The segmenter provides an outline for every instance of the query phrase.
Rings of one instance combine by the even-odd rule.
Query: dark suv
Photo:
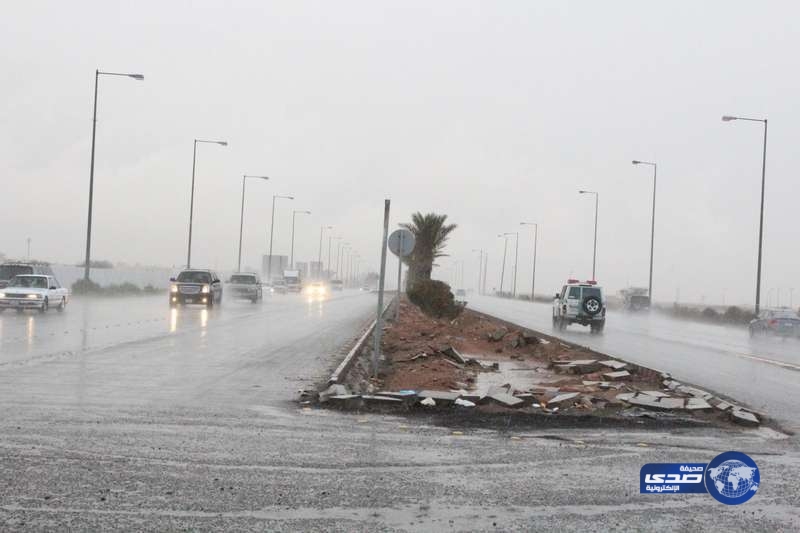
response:
[[[171,278],[169,303],[171,307],[188,304],[200,304],[209,307],[220,304],[222,300],[223,290],[222,282],[217,274],[211,270],[188,269],[180,272],[177,277]]]

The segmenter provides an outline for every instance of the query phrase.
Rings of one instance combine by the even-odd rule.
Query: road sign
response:
[[[388,247],[392,253],[400,257],[404,257],[410,254],[413,250],[415,246],[415,237],[413,233],[406,229],[397,229],[388,237]]]

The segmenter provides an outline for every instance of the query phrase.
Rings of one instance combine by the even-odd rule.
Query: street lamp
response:
[[[272,206],[271,221],[270,232],[269,251],[268,258],[267,279],[268,283],[272,281],[271,274],[271,270],[273,259],[272,255],[273,249],[274,224],[275,204],[276,199],[280,198],[283,199],[294,200],[294,196],[282,195],[273,195]]]
[[[340,272],[341,260],[343,248],[345,249],[351,245],[347,242],[343,242],[340,237],[337,249],[336,270],[336,279],[341,280]]]
[[[339,240],[343,237],[333,237],[331,232],[329,235],[328,256],[327,263],[328,270],[327,268],[328,279],[331,279],[332,270],[331,255],[331,246],[332,240]]]
[[[318,269],[319,269],[318,273],[319,279],[322,279],[322,275],[323,271],[321,259],[322,245],[323,233],[324,229],[329,229],[329,230],[333,228],[333,226],[326,226],[322,225],[320,229],[320,235],[318,255]]]
[[[512,297],[515,298],[516,296],[517,277],[518,263],[519,237],[519,232],[509,232],[502,235],[507,236],[515,236],[515,254],[514,271],[513,278]]]
[[[764,128],[762,162],[762,173],[761,196],[760,212],[759,235],[757,269],[756,294],[755,313],[758,317],[760,310],[761,278],[762,264],[763,233],[764,221],[765,189],[765,174],[767,141],[767,134],[768,120],[733,116],[722,116],[722,120],[726,122],[737,120],[741,120],[755,122],[763,122]]]
[[[103,72],[98,69],[96,72],[94,98],[91,151],[88,210],[86,248],[85,254],[84,275],[84,279],[88,281],[90,277],[91,234],[93,205],[93,189],[94,173],[95,151],[96,128],[97,118],[98,84],[100,75],[128,77],[140,81],[145,77],[141,74],[121,73]]]
[[[187,260],[187,269],[191,267],[191,252],[192,238],[193,216],[193,205],[195,184],[196,152],[197,144],[200,143],[216,144],[222,146],[227,146],[228,142],[224,141],[194,139],[192,176],[190,202],[189,232],[188,235]]]
[[[238,261],[237,272],[241,272],[242,243],[243,231],[243,217],[245,201],[245,187],[246,179],[253,179],[268,180],[269,178],[265,176],[248,175],[244,174],[242,180],[242,196],[241,203],[240,226],[239,246],[238,257]]]
[[[655,216],[656,204],[657,178],[657,164],[653,162],[635,160],[631,161],[633,165],[648,165],[653,167],[653,200],[652,211],[651,234],[650,259],[649,283],[648,296],[651,305],[652,305],[653,293],[653,275],[654,241]]]
[[[478,278],[477,286],[476,291],[478,295],[482,294],[481,287],[482,276],[483,264],[483,256],[484,252],[483,249],[472,249],[472,252],[479,252]]]
[[[521,222],[520,225],[525,226],[534,226],[534,246],[533,250],[532,277],[531,302],[534,302],[535,296],[535,288],[536,266],[537,255],[538,235],[538,223]]]
[[[294,262],[293,258],[294,248],[295,226],[295,218],[297,213],[304,214],[311,214],[311,211],[307,210],[294,210],[292,220],[292,232],[291,243],[290,260],[291,268],[294,269]]]
[[[500,291],[501,298],[503,293],[504,277],[506,258],[507,248],[508,234],[499,234],[498,237],[504,237],[504,248],[502,266],[501,270]]]
[[[599,205],[599,193],[594,191],[580,190],[578,194],[591,194],[595,196],[595,215],[594,238],[593,265],[592,272],[592,280],[595,281],[596,279],[596,262],[597,240],[598,211]]]

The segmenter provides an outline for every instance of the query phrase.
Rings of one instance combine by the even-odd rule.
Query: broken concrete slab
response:
[[[707,400],[714,396],[710,393],[701,389],[684,385],[679,385],[676,390],[681,393],[687,394],[695,397],[700,398]]]
[[[732,404],[727,402],[723,400],[718,400],[717,402],[713,402],[713,406],[717,409],[721,411],[725,411],[732,408],[733,406]]]
[[[618,380],[623,379],[630,376],[629,372],[625,370],[605,373],[602,375],[610,380]]]
[[[356,394],[342,394],[340,395],[335,395],[328,397],[328,401],[348,401],[358,399],[360,399],[360,395]]]
[[[523,400],[509,394],[499,392],[497,393],[488,395],[487,398],[507,407],[520,407],[524,405],[524,401]]]
[[[739,409],[733,409],[730,413],[732,420],[736,423],[747,426],[758,426],[760,423],[759,419],[752,413]]]
[[[362,395],[361,398],[367,402],[380,404],[381,403],[391,404],[396,403],[402,403],[403,399],[388,396],[376,395]]]
[[[437,406],[435,400],[429,397],[424,399],[419,403],[422,405],[428,407],[433,407]]]
[[[507,383],[502,385],[494,385],[489,388],[486,393],[487,396],[490,396],[494,394],[509,394],[509,395],[513,392],[510,384]]]
[[[454,403],[456,406],[465,407],[475,407],[476,405],[474,402],[460,398],[457,398]]]
[[[666,410],[679,409],[683,408],[684,403],[683,399],[671,398],[659,398],[643,394],[638,394],[626,400],[630,404],[640,407],[658,410]]]
[[[615,370],[619,370],[627,366],[627,363],[615,360],[608,360],[604,361],[600,361],[599,363],[604,366],[612,368]]]
[[[665,380],[663,383],[665,387],[669,388],[668,389],[673,391],[677,389],[681,384],[680,382],[673,380]]]
[[[431,399],[444,402],[454,402],[460,395],[459,393],[449,392],[443,391],[426,390],[417,392],[417,396],[421,398]]]
[[[449,346],[439,352],[444,355],[451,358],[456,362],[463,365],[467,363],[467,361],[453,346]]]
[[[710,409],[713,407],[702,398],[692,397],[687,400],[685,407],[685,409],[690,410],[697,410]]]
[[[416,391],[412,390],[402,390],[400,391],[380,391],[376,393],[376,395],[402,399],[408,399],[416,397]]]
[[[574,392],[570,393],[563,393],[556,396],[547,401],[547,405],[555,404],[559,404],[573,399],[577,397],[581,393]]]
[[[349,395],[351,393],[346,386],[341,384],[331,384],[328,388],[323,391],[319,393],[319,400],[323,403],[332,397],[335,396]]]
[[[640,394],[644,394],[650,396],[657,397],[655,398],[669,397],[669,395],[660,391],[640,391]]]

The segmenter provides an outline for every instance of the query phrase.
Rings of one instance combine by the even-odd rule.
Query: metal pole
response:
[[[488,251],[487,251],[484,256],[483,273],[482,290],[482,292],[485,296],[486,292],[486,283],[488,267]]]
[[[515,299],[516,295],[517,280],[518,262],[519,240],[519,232],[516,232],[515,237],[516,237],[515,254],[515,258],[514,275],[513,279],[514,283],[512,294]]]
[[[192,236],[193,214],[193,205],[195,182],[196,156],[197,139],[194,140],[193,153],[192,180],[191,183],[190,206],[189,231],[188,239],[187,258],[187,269],[191,267],[191,256]]]
[[[294,248],[295,223],[297,211],[293,211],[292,222],[291,242],[290,255],[290,261],[291,269],[294,269],[294,262],[293,258]]]
[[[327,278],[330,279],[331,257],[331,253],[332,233],[329,237],[328,255],[327,262]]]
[[[759,234],[758,257],[756,296],[755,313],[757,317],[760,312],[761,275],[762,273],[762,257],[763,239],[764,217],[765,193],[765,169],[766,161],[767,139],[767,131],[768,121],[764,118],[764,136],[762,162],[762,176],[761,199],[760,215]]]
[[[652,165],[654,169],[653,186],[653,203],[652,212],[651,235],[650,264],[649,281],[649,287],[648,296],[651,306],[653,301],[653,273],[654,251],[654,238],[655,224],[656,202],[657,180],[657,164]]]
[[[238,257],[238,261],[237,272],[241,272],[241,263],[242,247],[243,225],[243,219],[245,196],[245,188],[246,178],[247,177],[243,176],[242,181],[242,194],[241,203],[240,226],[239,246]]]
[[[595,193],[596,201],[595,218],[594,241],[593,263],[592,280],[596,282],[596,261],[597,239],[598,213],[599,207],[599,193]]]
[[[271,218],[270,235],[269,251],[268,258],[267,281],[271,283],[271,270],[273,259],[272,255],[273,247],[274,223],[274,217],[275,207],[276,195],[273,195],[272,208]]]
[[[27,239],[27,259],[30,260],[31,254],[30,249],[31,251],[31,239],[29,236]]]
[[[398,251],[401,252],[397,254],[398,259],[397,280],[396,309],[395,307],[395,322],[399,321],[400,311],[401,285],[402,267],[402,251],[404,248],[404,234],[402,231],[399,236],[399,244]]]
[[[384,295],[384,288],[386,265],[387,244],[389,223],[390,205],[390,199],[385,200],[384,222],[381,255],[377,311],[376,324],[374,334],[374,343],[372,357],[372,364],[373,376],[377,378],[378,370],[378,363],[381,343],[381,339],[383,324],[382,316]]]
[[[320,233],[319,245],[318,254],[318,272],[317,274],[320,278],[321,280],[322,272],[321,254],[322,250],[322,241],[324,226],[321,226]]]
[[[507,242],[507,237],[504,237],[504,249],[502,265],[501,271],[500,290],[501,297],[503,292],[504,276],[506,258]]]
[[[531,297],[531,301],[534,302],[535,300],[535,288],[536,266],[537,258],[538,236],[538,223],[534,224],[535,230],[534,245],[533,268],[532,282]]]
[[[90,167],[89,199],[88,206],[87,234],[84,271],[84,279],[88,281],[90,278],[90,262],[91,240],[92,215],[93,201],[93,186],[94,172],[95,152],[97,103],[98,93],[99,68],[97,69],[95,83],[93,116],[91,154]]]

